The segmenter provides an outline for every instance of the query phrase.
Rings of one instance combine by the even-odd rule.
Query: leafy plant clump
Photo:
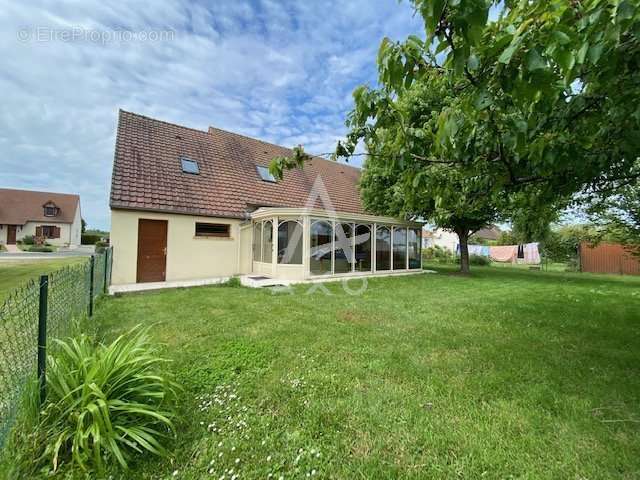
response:
[[[423,251],[423,259],[427,262],[436,260],[439,263],[446,264],[450,263],[453,264],[457,262],[457,258],[455,254],[451,251],[438,245],[433,246],[425,248]]]
[[[470,254],[470,264],[476,266],[487,266],[491,265],[491,259],[488,257],[480,255],[476,255],[472,254],[471,256]]]
[[[231,277],[227,280],[219,284],[219,286],[223,287],[227,287],[236,288],[242,287],[242,284],[239,276],[234,276],[232,277]]]
[[[160,373],[165,361],[158,354],[157,348],[151,344],[147,331],[137,327],[108,345],[102,344],[95,346],[86,335],[64,341],[57,340],[58,354],[48,357],[47,388],[47,402],[43,411],[40,427],[45,440],[43,457],[49,462],[54,473],[63,465],[79,466],[84,471],[104,471],[105,465],[116,462],[126,469],[132,456],[137,453],[166,454],[162,441],[175,435],[169,405],[175,397],[176,385]]]
[[[33,246],[27,249],[28,251],[33,252],[49,253],[55,251],[54,247],[43,245],[45,246]]]

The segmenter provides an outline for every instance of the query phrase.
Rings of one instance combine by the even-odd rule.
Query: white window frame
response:
[[[279,265],[304,265],[304,225],[300,218],[295,218],[286,219],[286,218],[278,222],[276,244],[276,263]],[[301,263],[281,263],[278,261],[278,257],[280,249],[279,242],[279,229],[281,225],[290,222],[294,222],[298,224],[302,232],[302,235],[300,239],[301,245]]]

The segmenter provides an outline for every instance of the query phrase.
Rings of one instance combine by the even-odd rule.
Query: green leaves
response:
[[[537,48],[531,48],[527,53],[525,57],[525,64],[528,71],[534,71],[547,68],[547,65],[543,57],[539,53]]]
[[[514,39],[501,54],[498,59],[499,63],[508,64],[515,53],[518,49],[520,45],[519,39]]]
[[[561,68],[565,74],[565,75],[572,69],[575,64],[575,57],[572,51],[568,50],[558,49],[553,56],[557,63]]]
[[[604,42],[600,42],[588,48],[588,54],[587,54],[589,61],[593,64],[597,64],[601,56],[604,49]]]
[[[434,33],[440,20],[447,2],[444,0],[426,0],[415,3],[419,4],[419,9],[423,17],[425,24],[425,28],[428,35],[432,36]]]
[[[482,88],[477,91],[476,95],[473,101],[474,108],[478,110],[483,110],[488,107],[492,104],[492,97],[486,88]]]
[[[86,336],[58,342],[59,353],[49,357],[47,381],[49,395],[44,410],[41,426],[47,439],[44,455],[50,459],[53,471],[57,471],[62,463],[76,464],[84,470],[102,472],[109,462],[116,461],[125,469],[133,453],[146,451],[163,456],[166,452],[159,439],[165,438],[174,430],[170,413],[164,410],[167,400],[174,396],[176,386],[161,375],[163,360],[157,356],[156,349],[151,345],[146,331],[137,328],[115,340],[111,345],[94,346]]]
[[[625,20],[629,20],[633,18],[638,12],[638,6],[633,4],[634,2],[628,0],[624,0],[619,3],[617,10],[616,17],[617,21]]]
[[[361,141],[370,152],[361,180],[362,195],[368,210],[391,215],[414,215],[456,228],[493,218],[513,215],[517,203],[526,198],[526,210],[533,215],[566,203],[567,199],[603,178],[626,178],[640,152],[636,131],[640,131],[640,86],[636,72],[640,59],[640,0],[537,1],[489,2],[482,0],[413,0],[417,10],[425,20],[426,40],[411,35],[403,44],[384,38],[378,52],[379,87],[375,88],[360,87],[354,91],[355,106],[348,118],[348,137],[336,147],[336,156],[350,155]],[[304,164],[301,151],[289,158],[273,160],[283,168],[294,168]],[[496,20],[487,22],[489,7],[504,8]]]
[[[469,70],[469,71],[473,72],[479,68],[480,63],[479,59],[475,54],[471,54],[473,55],[470,55],[467,61],[467,66]]]
[[[564,32],[559,30],[555,30],[552,34],[552,38],[557,44],[561,45],[565,45],[571,42],[571,38],[565,33]]]
[[[273,175],[276,180],[282,180],[285,171],[295,168],[303,168],[305,162],[309,161],[312,157],[305,152],[303,147],[299,145],[293,148],[293,154],[290,156],[286,156],[274,157],[271,161],[269,167],[269,172]]]
[[[387,37],[384,37],[378,49],[377,62],[379,68],[383,65],[388,52],[394,43]]]

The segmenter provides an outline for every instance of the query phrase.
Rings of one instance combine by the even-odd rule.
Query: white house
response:
[[[0,244],[15,244],[26,236],[41,236],[51,245],[75,247],[81,244],[81,216],[80,199],[79,195],[9,189],[0,189]]]
[[[111,243],[113,247],[113,284],[188,281],[245,274],[263,278],[285,280],[311,280],[315,278],[419,273],[421,269],[420,238],[421,224],[403,219],[374,215],[363,208],[357,185],[361,173],[357,168],[321,158],[312,158],[303,168],[287,171],[281,181],[270,176],[268,165],[274,157],[293,154],[290,149],[211,127],[206,132],[126,112],[120,111],[111,190]]]
[[[423,239],[423,248],[438,246],[456,254],[459,243],[459,237],[455,232],[448,230],[438,228],[432,230],[426,229],[422,231]],[[499,239],[502,232],[498,226],[490,225],[485,228],[480,229],[472,235],[473,238],[488,241],[495,241]]]

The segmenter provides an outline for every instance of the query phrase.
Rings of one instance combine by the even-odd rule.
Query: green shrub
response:
[[[481,266],[488,266],[492,263],[491,262],[490,258],[485,256],[479,255],[470,255],[469,260],[470,265]]]
[[[35,244],[35,240],[33,235],[26,235],[28,236],[24,236],[21,241],[23,245],[33,245]]]
[[[36,245],[29,247],[27,250],[31,252],[54,252],[55,250],[53,247],[45,245],[41,246],[37,246]]]
[[[109,245],[109,243],[100,241],[95,243],[95,252],[98,253],[103,253]]]
[[[580,266],[579,259],[577,258],[571,258],[566,262],[566,266],[565,271],[570,272],[576,272],[580,271]]]
[[[427,261],[434,261],[445,264],[448,263],[456,263],[457,259],[453,252],[445,248],[435,245],[437,246],[429,247],[423,250],[423,259]]]
[[[240,278],[237,276],[233,276],[226,281],[220,284],[221,286],[237,288],[238,287],[242,287]]]
[[[81,235],[81,244],[84,245],[94,245],[102,239],[101,235],[97,234],[90,234],[86,233]]]
[[[175,396],[175,385],[161,374],[164,361],[158,355],[157,349],[151,345],[147,331],[136,328],[108,345],[100,344],[96,346],[85,335],[66,341],[56,341],[59,353],[48,358],[47,386],[47,402],[43,411],[41,425],[45,439],[44,456],[55,471],[62,465],[77,465],[84,470],[103,471],[105,465],[117,462],[125,469],[132,454],[147,452],[163,456],[166,452],[161,442],[175,431],[166,405]]]

